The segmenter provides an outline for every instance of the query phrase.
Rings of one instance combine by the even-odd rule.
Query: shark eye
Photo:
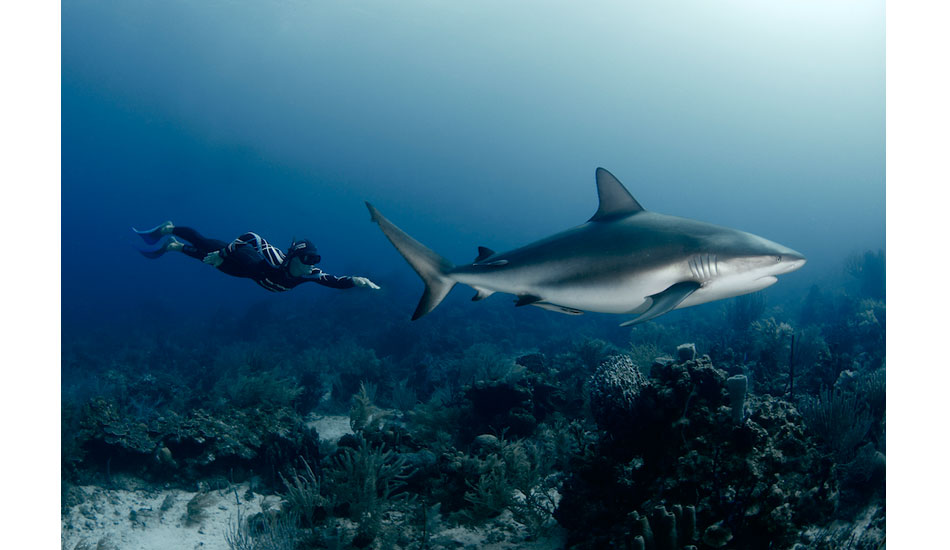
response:
[[[780,255],[776,255],[775,257],[776,263],[780,263],[782,260],[782,256]]]

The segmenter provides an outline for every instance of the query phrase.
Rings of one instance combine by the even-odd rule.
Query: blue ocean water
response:
[[[884,2],[806,0],[685,2],[221,0],[75,0],[62,4],[62,268],[61,499],[64,549],[115,536],[129,547],[155,517],[146,506],[113,512],[112,490],[179,498],[182,528],[218,541],[244,527],[247,539],[298,541],[298,547],[457,548],[441,528],[477,529],[515,545],[578,549],[629,546],[648,531],[710,547],[764,548],[882,547],[885,530],[885,117]],[[597,210],[596,167],[612,172],[646,209],[751,232],[804,253],[809,262],[760,293],[678,310],[633,328],[618,326],[630,316],[593,313],[575,317],[513,304],[510,294],[471,302],[472,290],[460,284],[432,314],[410,322],[424,285],[369,217],[368,200],[396,225],[452,262],[470,263],[481,245],[502,252],[585,222]],[[275,294],[177,253],[147,260],[133,228],[147,229],[167,220],[225,242],[252,230],[282,249],[303,237],[316,243],[326,273],[368,277],[382,289],[336,290],[312,284]],[[255,522],[203,520],[201,496],[211,494],[227,513],[264,494],[283,504]],[[371,492],[352,487],[359,464],[376,464]]]
[[[692,2],[673,7],[657,3],[483,2],[65,2],[62,9],[62,186],[64,327],[108,320],[150,301],[183,313],[200,313],[222,303],[319,297],[331,291],[311,286],[285,296],[270,296],[248,281],[230,280],[181,255],[148,262],[136,254],[131,226],[150,226],[169,219],[225,241],[252,229],[283,248],[295,237],[312,239],[320,249],[326,272],[369,276],[388,289],[415,277],[370,221],[362,201],[368,200],[413,236],[455,262],[469,261],[479,245],[503,251],[582,222],[597,208],[592,172],[599,165],[612,171],[647,209],[747,230],[804,252],[810,263],[766,292],[801,291],[822,278],[839,274],[845,255],[884,248],[884,75],[883,2],[750,2]],[[422,283],[408,289],[410,311]],[[494,299],[471,307],[508,307]]]

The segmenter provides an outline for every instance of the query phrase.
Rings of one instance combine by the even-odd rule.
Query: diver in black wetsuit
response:
[[[357,287],[376,289],[381,288],[367,278],[346,276],[338,277],[327,274],[315,266],[321,259],[314,245],[308,240],[294,241],[286,254],[253,232],[246,233],[228,243],[220,240],[206,238],[190,227],[177,227],[169,221],[154,228],[142,231],[132,228],[150,245],[165,239],[159,248],[149,251],[140,251],[144,256],[154,259],[169,251],[178,251],[212,266],[229,275],[251,279],[267,290],[278,292],[286,291],[306,282],[313,282],[333,288],[342,289]]]

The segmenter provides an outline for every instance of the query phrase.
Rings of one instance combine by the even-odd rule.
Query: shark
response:
[[[415,321],[435,309],[458,282],[475,289],[474,302],[497,293],[513,294],[518,307],[529,305],[574,316],[586,311],[636,316],[620,324],[625,327],[654,319],[670,311],[759,291],[777,282],[777,276],[802,268],[807,259],[797,251],[754,234],[691,219],[647,211],[612,173],[600,167],[595,172],[599,204],[595,214],[583,224],[501,254],[479,245],[477,256],[471,263],[456,266],[400,229],[366,201],[372,220],[425,283],[425,290],[411,318]]]

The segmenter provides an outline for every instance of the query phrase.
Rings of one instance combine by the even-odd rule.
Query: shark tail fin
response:
[[[416,320],[436,308],[455,285],[455,281],[447,274],[454,266],[449,261],[414,239],[383,216],[370,203],[366,202],[372,221],[378,223],[383,233],[423,280],[425,284],[425,290],[411,320]]]

